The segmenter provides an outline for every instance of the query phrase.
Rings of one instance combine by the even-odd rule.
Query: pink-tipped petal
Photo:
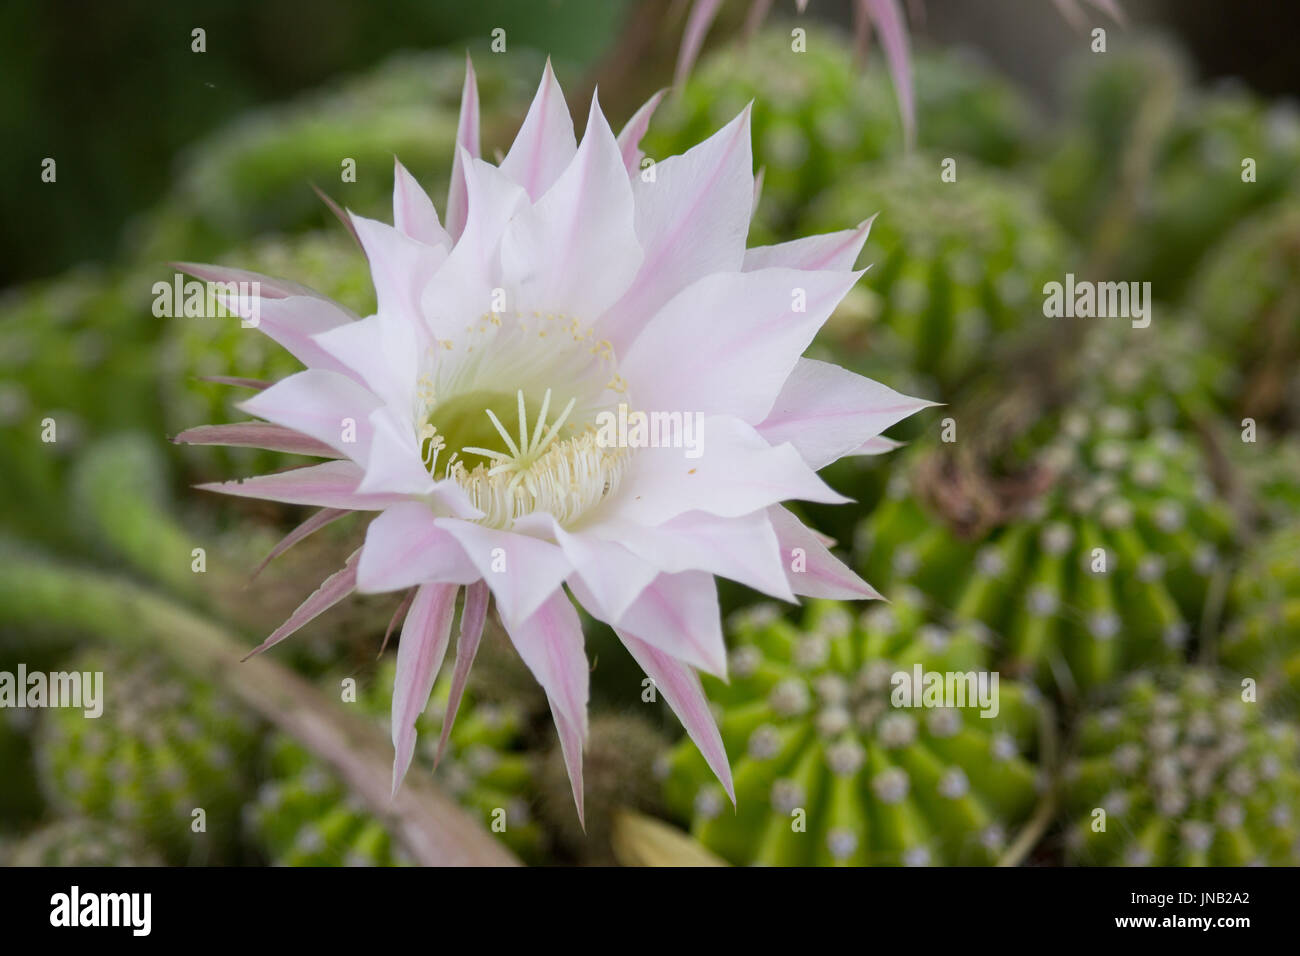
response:
[[[644,252],[643,266],[629,289],[598,323],[599,337],[608,338],[619,356],[662,305],[691,283],[713,272],[741,269],[753,203],[753,179],[750,137],[750,111],[748,107],[718,133],[679,156],[669,157],[656,164],[654,182],[633,179],[636,234]]]
[[[781,600],[795,601],[785,576],[778,543],[765,509],[741,516],[724,518],[698,512],[685,514],[653,527],[626,522],[604,521],[588,525],[585,537],[597,536],[617,544],[643,559],[651,567],[661,572],[703,571],[733,580]],[[596,591],[607,607],[615,606]]]
[[[247,388],[258,391],[268,388],[273,383],[257,379],[228,376],[198,376],[196,380],[213,384]]]
[[[456,648],[455,665],[446,709],[434,762],[435,770],[440,762],[445,750],[484,631],[490,591],[484,582],[478,581],[466,587]]]
[[[355,588],[357,563],[359,552],[354,552],[347,560],[344,567],[330,576],[267,638],[242,660],[247,660],[284,640],[353,592]]]
[[[364,252],[364,248],[354,225],[346,212],[335,200],[313,183],[312,188],[316,195],[345,228],[356,243]]]
[[[674,78],[674,84],[680,86],[689,75],[702,47],[704,39],[717,14],[722,0],[694,0],[685,27],[677,61]]]
[[[508,629],[519,624],[531,616],[554,594],[572,569],[559,546],[528,535],[490,528],[477,523],[451,518],[439,518],[436,523],[459,542],[465,554],[492,590],[497,609]]]
[[[406,496],[358,494],[356,490],[365,473],[353,462],[338,460],[277,473],[232,481],[199,484],[196,488],[223,494],[282,503],[357,510],[381,510],[407,500]]]
[[[659,568],[634,554],[617,541],[604,539],[587,534],[571,534],[556,522],[554,530],[558,542],[577,574],[616,621],[659,574]]]
[[[637,111],[618,134],[617,143],[628,176],[638,175],[644,154],[639,145],[647,131],[654,113],[668,90],[662,89],[653,95]]]
[[[751,248],[746,251],[743,269],[747,272],[768,268],[787,268],[808,271],[852,271],[876,216],[872,216],[854,229],[802,238],[778,244]]]
[[[425,583],[471,584],[481,576],[454,536],[438,526],[436,516],[424,502],[408,501],[387,509],[368,526],[358,568],[358,590],[364,593],[390,592]]]
[[[750,213],[751,219],[756,216],[760,206],[765,176],[766,166],[760,166],[754,178],[754,183],[753,196]]]
[[[355,316],[340,307],[325,302],[321,299],[307,296],[273,299],[262,298],[252,307],[240,300],[229,300],[222,296],[216,296],[229,310],[249,321],[256,321],[258,330],[282,346],[307,367],[344,372],[344,367],[320,348],[314,340],[314,336],[356,320]]]
[[[266,422],[243,422],[226,425],[203,425],[184,430],[171,439],[175,444],[208,445],[218,445],[255,448],[286,453],[332,458],[337,458],[341,455],[332,447],[318,440],[286,427]]]
[[[297,543],[329,524],[351,513],[342,509],[323,508],[304,521],[280,540],[250,574],[250,582],[258,576],[274,559],[287,551]]]
[[[417,333],[417,327],[402,313],[371,316],[316,335],[313,341],[385,404],[395,409],[411,408],[416,400],[419,354],[422,346],[429,343]]]
[[[801,500],[841,505],[849,500],[831,489],[788,443],[773,447],[749,425],[731,416],[713,416],[703,419],[701,431],[705,438],[700,458],[685,458],[680,448],[638,448],[635,468],[626,474],[616,493],[606,500],[606,516],[653,527],[694,510],[724,517],[740,517],[782,501]]]
[[[819,535],[807,528],[784,507],[775,506],[768,511],[780,544],[790,586],[795,593],[813,597],[841,600],[880,599],[878,593],[830,552]]]
[[[401,233],[412,239],[431,245],[451,245],[451,239],[441,225],[433,202],[411,173],[395,158],[393,210],[395,228]]]
[[[521,276],[516,295],[533,310],[580,316],[598,317],[623,294],[637,273],[643,256],[635,233],[632,189],[613,135],[593,96],[584,138],[573,159],[535,205],[523,207],[508,226],[501,240],[501,261],[504,274]]]
[[[907,149],[912,149],[915,143],[916,115],[907,26],[898,0],[859,0],[866,8],[879,33],[899,103]]]
[[[887,453],[902,447],[905,443],[883,436],[877,436],[867,440],[859,447],[849,452],[847,456],[873,456]]]
[[[369,453],[371,430],[369,419],[372,412],[381,406],[379,399],[353,379],[337,372],[320,369],[309,369],[290,376],[239,404],[239,408],[249,414],[308,436],[332,448],[340,455],[364,463]]]
[[[601,617],[617,628],[636,634],[641,640],[676,659],[725,680],[727,675],[727,659],[714,577],[702,572],[690,571],[677,574],[660,574],[623,613],[614,619],[598,606]],[[585,594],[578,595],[594,614]]]
[[[342,308],[312,289],[291,281],[267,276],[247,270],[217,265],[186,262],[169,262],[169,266],[194,277],[218,284],[236,283],[255,284],[258,290],[257,295],[264,299],[281,299],[299,297],[310,297],[338,309]]]
[[[810,359],[800,359],[766,418],[756,429],[770,444],[777,445],[788,441],[815,471],[846,455],[852,454],[867,441],[898,422],[935,403],[903,395],[884,385],[828,363]]]
[[[689,667],[631,633],[618,630],[619,638],[676,714],[690,737],[699,749],[734,804],[735,800],[734,787],[726,751],[698,677]]]
[[[757,32],[765,20],[772,6],[773,0],[752,0],[743,28],[743,35],[746,40],[751,39]]]
[[[417,589],[413,588],[405,592],[405,593],[395,610],[385,631],[377,657],[381,659],[392,634],[399,623],[403,622],[415,595]]]
[[[349,214],[370,262],[370,271],[376,294],[378,314],[387,317],[397,317],[405,321],[413,334],[423,328],[423,314],[420,306],[422,293],[429,279],[448,256],[448,248],[442,245],[430,245],[412,238],[385,223],[353,214]]]
[[[619,369],[641,408],[660,410],[686,410],[733,415],[754,425],[763,421],[814,336],[862,273],[843,271],[810,272],[776,267],[757,271],[714,274],[700,279],[663,306],[634,341]]]
[[[468,208],[468,199],[462,151],[472,158],[480,157],[480,132],[479,103],[476,78],[468,53],[466,59],[466,74],[462,94],[456,141],[446,211],[446,230],[454,241],[459,239],[465,227]]]
[[[408,612],[399,643],[392,700],[392,738],[395,752],[392,789],[395,794],[412,761],[417,733],[416,722],[426,706],[448,646],[458,587],[454,585],[430,584],[419,588]]]
[[[500,166],[502,172],[524,188],[530,198],[536,201],[546,192],[572,160],[577,148],[572,119],[556,76],[548,59],[542,80],[519,133]]]
[[[563,590],[556,590],[529,618],[513,625],[507,623],[507,631],[520,656],[546,692],[559,734],[580,818],[584,815],[581,770],[582,752],[587,735],[587,707],[589,692],[589,667],[583,644],[583,633],[577,613]]]

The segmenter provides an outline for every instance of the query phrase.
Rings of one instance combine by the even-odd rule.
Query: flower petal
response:
[[[783,507],[775,506],[768,511],[779,541],[791,588],[795,593],[813,597],[843,600],[880,599],[878,593],[830,552],[817,534],[803,525],[796,517]]]
[[[905,418],[936,403],[903,395],[884,385],[831,364],[811,359],[800,359],[764,421],[758,427],[758,433],[774,446],[788,441],[815,471],[855,451],[883,431]]]
[[[338,460],[272,474],[231,481],[199,484],[197,488],[218,493],[283,503],[356,510],[381,510],[407,500],[407,496],[386,494],[359,494],[356,489],[364,476],[362,468],[353,462]]]
[[[421,311],[435,338],[456,340],[469,322],[493,309],[493,289],[501,285],[499,253],[501,235],[510,220],[527,200],[526,193],[497,167],[461,152],[469,202],[466,225],[455,247],[425,287],[420,299]]]
[[[772,448],[752,427],[730,416],[705,417],[701,431],[705,439],[698,459],[686,459],[679,448],[637,448],[635,460],[615,494],[608,498],[602,512],[592,518],[623,519],[652,527],[688,512],[700,511],[729,518],[747,514],[790,499],[836,504],[849,501],[824,483],[789,443]]]
[[[721,627],[715,580],[710,574],[695,571],[659,575],[621,615],[613,616],[594,595],[580,585],[573,592],[590,613],[613,626],[636,634],[646,643],[675,658],[725,680],[727,668],[726,649]]]
[[[517,137],[501,164],[500,169],[515,182],[524,188],[530,198],[536,201],[549,189],[572,159],[577,149],[572,119],[549,58],[540,85]]]
[[[271,423],[254,421],[220,425],[203,425],[184,430],[172,438],[173,443],[197,445],[221,445],[235,447],[245,447],[329,458],[339,458],[339,453],[329,445],[289,428]]]
[[[874,215],[854,229],[802,238],[773,245],[749,248],[745,254],[743,271],[749,272],[767,268],[788,268],[809,271],[847,271],[853,269],[875,219]]]
[[[429,584],[418,588],[404,624],[399,644],[392,700],[391,730],[395,753],[392,786],[395,794],[412,761],[417,733],[416,721],[427,705],[433,686],[447,649],[458,587],[445,584]]]
[[[748,107],[719,132],[681,155],[656,163],[654,181],[633,180],[636,233],[644,252],[643,266],[629,289],[599,322],[599,335],[612,341],[616,354],[621,355],[653,315],[674,295],[699,278],[720,271],[738,271],[742,265],[753,202],[753,179],[750,137],[750,111]]]
[[[390,407],[401,410],[414,409],[418,380],[418,363],[422,340],[416,332],[424,323],[412,321],[409,314],[394,312],[370,316],[316,335],[314,342]]]
[[[647,130],[654,113],[667,91],[663,89],[655,93],[637,111],[618,134],[617,142],[625,168],[629,176],[638,174],[644,154],[639,145]]]
[[[803,353],[834,308],[861,274],[853,272],[808,272],[791,269],[768,269],[708,275],[677,295],[658,312],[633,343],[619,369],[639,407],[654,410],[692,410],[712,414],[730,414],[753,424],[763,421]]]
[[[342,509],[322,508],[283,537],[251,573],[250,580],[256,578],[274,559],[287,551],[294,545],[332,522],[351,513]]]
[[[619,544],[661,572],[704,571],[733,580],[782,600],[795,601],[786,579],[778,542],[765,509],[747,515],[725,518],[697,512],[682,515],[657,526],[649,527],[626,521],[604,521],[584,527],[584,537],[598,536]]]
[[[467,556],[456,537],[437,525],[436,516],[425,503],[412,501],[399,504],[386,510],[369,524],[357,571],[358,590],[364,593],[383,593],[427,583],[472,584],[482,576]]]
[[[903,123],[906,147],[910,150],[915,145],[916,131],[916,113],[907,28],[898,0],[860,0],[879,33],[898,101]]]
[[[583,635],[579,618],[571,602],[562,590],[556,590],[534,613],[522,622],[507,625],[507,631],[520,656],[546,692],[557,728],[579,816],[583,817],[582,752],[587,736],[587,706],[589,694],[589,666],[583,646]]]
[[[632,191],[613,135],[593,96],[585,135],[571,163],[534,206],[522,208],[504,232],[501,251],[503,275],[517,278],[519,304],[522,308],[563,314],[589,325],[626,291],[643,258],[635,233]]]
[[[423,329],[421,305],[423,291],[429,280],[448,257],[448,249],[444,246],[427,244],[412,238],[384,223],[351,213],[350,217],[367,257],[376,294],[378,314],[403,317],[412,330]]]
[[[684,30],[674,76],[674,84],[680,86],[685,82],[699,54],[704,40],[721,4],[721,0],[695,0],[691,7],[686,26]]]
[[[411,420],[390,407],[382,407],[372,412],[369,422],[371,438],[365,465],[366,475],[358,487],[360,493],[391,493],[423,496],[433,491],[437,486],[421,457],[420,443]]]
[[[442,226],[432,200],[406,168],[395,157],[393,212],[395,229],[410,238],[431,245],[441,245],[449,248],[453,242]]]
[[[479,103],[476,78],[468,52],[466,58],[466,73],[462,94],[456,141],[446,209],[446,229],[453,241],[459,239],[465,227],[468,206],[468,199],[463,154],[472,159],[480,157],[480,132]]]
[[[734,787],[727,754],[697,675],[686,665],[629,632],[617,630],[619,638],[673,710],[717,777],[734,804],[735,800]]]
[[[370,414],[381,406],[378,398],[351,378],[337,372],[318,369],[309,369],[290,376],[238,404],[239,408],[247,413],[293,430],[322,442],[343,455],[363,463],[368,458],[371,435]]]
[[[263,652],[288,637],[346,597],[355,590],[357,563],[360,552],[354,552],[347,560],[344,567],[327,578],[269,637],[242,659],[246,660]]]
[[[571,534],[556,523],[554,530],[558,543],[573,567],[574,571],[612,617],[617,620],[646,587],[659,575],[659,568],[634,554],[615,540],[607,540],[588,534]]]
[[[472,522],[450,518],[439,518],[437,524],[459,542],[465,554],[492,590],[498,611],[508,629],[525,620],[556,592],[572,569],[558,545],[524,534],[491,528]]]
[[[446,747],[481,639],[485,626],[490,590],[481,579],[466,587],[457,642],[455,664],[446,709],[434,762],[435,770],[440,762]]]

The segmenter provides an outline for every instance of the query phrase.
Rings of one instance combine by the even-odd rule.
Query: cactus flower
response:
[[[363,546],[256,649],[270,648],[350,593],[407,592],[392,702],[395,790],[411,762],[417,724],[447,652],[460,591],[464,591],[444,738],[452,725],[491,599],[513,644],[548,696],[580,815],[589,669],[575,602],[613,629],[681,720],[728,792],[732,791],[729,763],[695,670],[725,677],[726,661],[714,576],[724,576],[789,602],[799,594],[846,599],[876,595],[781,504],[786,501],[844,502],[816,473],[838,457],[886,450],[881,431],[929,403],[800,354],[861,273],[852,269],[870,226],[746,250],[755,190],[748,109],[699,146],[643,169],[638,144],[657,102],[648,103],[616,138],[594,97],[581,143],[549,63],[519,134],[498,166],[479,158],[477,91],[471,66],[467,71],[450,191],[442,220],[413,176],[395,166],[394,224],[346,215],[368,259],[379,307],[364,319],[298,285],[259,276],[258,328],[296,356],[307,369],[262,388],[240,408],[261,421],[189,429],[177,441],[262,447],[329,459],[289,471],[201,487],[223,493],[321,508],[277,547],[277,553],[347,512],[371,512]],[[226,283],[251,274],[208,266],[183,266],[201,278]]]

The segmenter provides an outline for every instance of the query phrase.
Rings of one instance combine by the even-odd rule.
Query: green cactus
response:
[[[159,327],[151,315],[151,269],[106,270],[77,268],[60,277],[12,289],[0,296],[0,454],[6,465],[0,472],[0,492],[7,500],[23,502],[22,508],[6,508],[1,522],[15,532],[63,546],[76,546],[78,533],[66,513],[68,466],[90,437],[124,428],[162,429],[154,348]]]
[[[1175,302],[1203,254],[1237,223],[1290,191],[1300,169],[1300,119],[1291,105],[1268,105],[1241,89],[1228,86],[1195,95],[1186,88],[1186,67],[1165,46],[1139,45],[1088,59],[1088,67],[1078,81],[1071,108],[1075,122],[1061,133],[1059,149],[1044,167],[1045,190],[1051,208],[1080,236],[1093,236],[1103,243],[1115,266],[1152,283],[1157,297]]]
[[[1270,691],[1270,696],[1300,713],[1300,541],[1300,525],[1293,523],[1273,533],[1252,547],[1236,572],[1229,596],[1236,613],[1221,642],[1220,655],[1224,666],[1234,673],[1255,679],[1259,685]]]
[[[1068,244],[1061,230],[1041,211],[1032,191],[998,174],[977,169],[971,161],[959,162],[956,182],[942,182],[940,160],[914,156],[891,164],[854,168],[821,198],[804,222],[804,233],[826,232],[853,226],[852,220],[879,212],[860,261],[871,269],[825,328],[817,344],[841,362],[858,365],[868,374],[877,367],[901,367],[935,382],[921,394],[938,399],[989,362],[991,349],[1030,316],[1042,323],[1042,288],[1047,281],[1064,279]]]
[[[987,666],[987,646],[974,625],[952,630],[930,622],[917,595],[900,589],[890,605],[874,605],[856,618],[847,605],[814,601],[801,627],[782,620],[773,607],[759,605],[734,618],[729,685],[709,678],[706,689],[719,714],[720,730],[734,766],[737,805],[735,811],[692,742],[682,742],[662,765],[667,803],[691,822],[692,833],[707,847],[736,864],[990,864],[999,858],[1038,800],[1041,779],[1032,759],[1041,712],[1040,697],[1032,686],[1000,680],[997,716],[984,718],[976,705],[915,711],[893,707],[891,684],[895,671],[979,672]]]
[[[793,52],[788,30],[764,30],[747,43],[731,45],[706,58],[677,97],[662,105],[644,143],[649,156],[658,159],[683,152],[729,122],[752,100],[754,163],[764,168],[763,192],[752,240],[758,243],[787,237],[804,207],[856,164],[902,154],[903,136],[891,82],[880,65],[862,72],[845,37],[832,30],[810,30],[806,51]],[[1031,126],[1030,111],[1013,86],[967,56],[919,54],[913,67],[920,143],[948,155],[968,155],[987,162],[1010,164],[1025,155]]]
[[[1064,791],[1067,797],[1065,844],[1068,858],[1077,863],[1140,866],[1193,865],[1300,864],[1300,733],[1294,725],[1267,721],[1259,703],[1243,701],[1241,686],[1230,678],[1197,668],[1170,674],[1134,673],[1082,719],[1079,727],[1075,755],[1064,771]]]
[[[63,670],[103,673],[103,713],[91,719],[80,709],[52,708],[45,710],[38,730],[37,769],[49,802],[70,812],[118,822],[145,837],[174,864],[224,863],[234,861],[238,842],[238,812],[250,784],[250,763],[255,754],[258,730],[254,721],[207,685],[182,681],[156,663],[93,650],[65,664]]]
[[[1300,377],[1294,373],[1300,362],[1300,202],[1290,201],[1248,221],[1226,235],[1202,268],[1191,298],[1198,318],[1207,331],[1210,347],[1229,357],[1241,374],[1234,405],[1241,414],[1261,420],[1274,419],[1293,428],[1300,426]]]
[[[371,72],[242,117],[191,148],[183,157],[179,178],[163,205],[147,220],[137,241],[141,258],[163,260],[173,258],[206,259],[233,245],[267,233],[286,233],[318,228],[328,214],[309,186],[314,183],[354,212],[387,220],[391,213],[394,154],[441,203],[450,175],[465,66],[465,56],[448,52],[399,54]],[[533,54],[512,53],[510,57],[479,57],[475,64],[486,135],[490,138],[497,115],[523,115],[542,67]],[[355,161],[355,182],[345,178],[344,160]]]
[[[157,852],[143,845],[135,834],[118,824],[90,819],[73,817],[62,819],[46,825],[25,836],[0,853],[0,863],[10,866],[27,867],[112,867],[163,866],[165,861]]]
[[[1129,322],[1106,320],[1088,330],[1078,352],[1075,368],[1079,379],[1073,405],[1079,408],[1094,408],[1109,405],[1123,405],[1136,411],[1149,428],[1177,427],[1190,429],[1217,420],[1242,379],[1228,356],[1215,346],[1204,328],[1194,317],[1176,312],[1167,316],[1159,306],[1152,321],[1161,323],[1158,330],[1133,328]]]
[[[245,825],[252,842],[275,864],[291,866],[404,865],[411,862],[383,821],[358,804],[325,766],[287,737],[276,736],[270,745],[267,777],[256,800],[245,809]],[[434,779],[457,801],[524,858],[535,856],[541,843],[541,831],[533,818],[530,796],[533,774],[530,757],[521,751],[523,718],[513,705],[475,701],[467,691]],[[450,687],[450,677],[445,673],[436,684],[429,704],[417,722],[417,765],[432,768]],[[372,681],[358,689],[356,703],[368,717],[388,728],[396,655],[386,655]]]
[[[1178,661],[1199,626],[1212,576],[1219,573],[1232,538],[1233,520],[1227,505],[1218,497],[1194,438],[1169,428],[1144,429],[1139,414],[1125,407],[1103,405],[1091,414],[1073,408],[1038,438],[1024,486],[996,526],[963,538],[929,513],[901,471],[892,484],[885,504],[862,524],[856,544],[862,574],[888,597],[900,582],[912,583],[958,619],[980,621],[999,637],[1001,660],[1012,673],[1086,687],[1104,683],[1139,665]]]
[[[43,804],[39,791],[35,783],[31,735],[38,711],[5,707],[0,709],[0,764],[6,771],[6,783],[0,790],[0,832],[28,823],[39,817]]]
[[[1103,56],[1082,57],[1070,65],[1065,109],[1068,117],[1054,137],[1056,145],[1042,167],[1044,199],[1049,210],[1079,239],[1092,236],[1117,196],[1140,186],[1149,177],[1157,142],[1167,130],[1189,84],[1189,68],[1182,53],[1165,42],[1146,40],[1113,48]]]

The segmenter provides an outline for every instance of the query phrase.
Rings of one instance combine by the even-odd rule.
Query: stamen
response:
[[[485,412],[511,452],[515,457],[519,457],[521,453],[513,439],[507,431],[502,425],[493,411],[489,407]]]

